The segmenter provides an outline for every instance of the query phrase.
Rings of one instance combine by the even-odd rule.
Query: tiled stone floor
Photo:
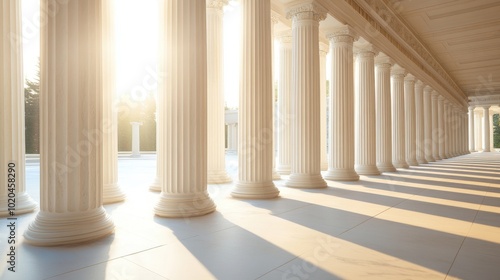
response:
[[[17,273],[6,271],[6,261],[0,262],[0,278],[25,280],[34,279],[152,279],[403,279],[500,279],[500,153],[475,153],[468,155],[376,176],[362,176],[359,182],[329,182],[328,189],[312,190],[283,188],[284,180],[275,181],[281,192],[280,198],[269,200],[239,200],[230,197],[231,184],[210,185],[209,190],[218,207],[216,212],[202,217],[181,219],[167,219],[154,216],[152,209],[160,194],[147,190],[156,172],[154,155],[145,155],[137,160],[122,156],[119,160],[119,180],[128,197],[125,202],[104,206],[116,224],[115,234],[96,242],[72,246],[45,248],[29,246],[23,242],[22,234],[37,213],[18,216],[18,232]],[[34,199],[39,200],[39,166],[36,160],[29,160],[27,166],[28,190]],[[227,165],[232,177],[236,178],[236,154],[227,153]],[[0,247],[4,260],[6,245],[6,219],[2,219]]]

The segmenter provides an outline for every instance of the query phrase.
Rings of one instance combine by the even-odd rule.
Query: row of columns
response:
[[[492,121],[493,113],[490,109],[492,106],[488,105],[486,106],[481,106],[479,110],[475,111],[476,106],[469,106],[468,116],[469,136],[468,142],[469,144],[469,151],[473,152],[477,151],[490,152],[494,151],[493,140],[493,126]]]
[[[26,241],[38,245],[57,245],[81,242],[102,237],[113,232],[113,224],[103,207],[103,192],[122,199],[114,174],[104,167],[116,152],[111,141],[102,142],[105,134],[113,132],[113,112],[107,110],[112,92],[108,41],[110,0],[67,0],[54,15],[43,15],[41,65],[41,185],[40,212],[25,233]],[[221,8],[225,1],[167,0],[160,1],[161,25],[159,72],[169,74],[159,80],[158,109],[158,153],[157,184],[161,191],[159,200],[154,207],[155,214],[164,217],[187,217],[203,215],[214,211],[216,206],[207,193],[207,183],[227,181],[223,160],[223,108],[221,104]],[[413,114],[413,108],[405,109],[422,86],[410,76],[404,77],[405,70],[394,68],[390,91],[387,72],[393,62],[381,63],[384,73],[375,77],[377,49],[368,44],[356,49],[356,80],[354,73],[353,44],[357,37],[351,27],[342,27],[328,35],[332,57],[329,160],[325,178],[332,180],[358,180],[359,174],[375,175],[380,173],[379,164],[390,169],[413,164],[413,132],[405,132],[413,127],[413,118],[426,116]],[[320,77],[321,73],[319,39],[319,22],[326,18],[326,10],[315,2],[290,8],[286,16],[292,20],[292,30],[289,44],[282,44],[281,66],[290,66],[291,71],[280,71],[280,97],[278,115],[288,121],[280,123],[289,127],[280,129],[277,170],[283,174],[290,174],[285,186],[304,188],[319,188],[328,186],[321,174],[322,155]],[[242,62],[238,132],[238,178],[231,195],[240,198],[274,198],[280,194],[273,182],[273,124],[271,6],[269,0],[242,0]],[[446,141],[442,147],[445,158],[466,153],[464,114],[447,102],[443,103],[444,113],[440,121],[438,95],[427,85],[424,89],[424,106],[415,106],[415,110],[430,110],[426,119],[417,121],[424,129],[424,138],[416,139],[415,147],[425,147],[425,160],[432,161],[441,158],[439,141]],[[9,21],[10,29],[20,34],[20,10],[17,2],[8,1],[0,5],[2,18],[18,15]],[[13,75],[19,80],[5,91],[20,92],[22,71],[11,72],[1,72],[0,78],[7,80]],[[13,125],[22,115],[19,108],[15,112],[7,111],[3,126]],[[15,148],[23,134],[17,133],[17,138],[2,142],[2,147]],[[2,58],[17,57],[2,40]],[[10,158],[22,162],[23,150],[18,150]],[[393,114],[378,118],[378,107]],[[42,7],[47,9],[54,1],[41,0]],[[15,190],[20,198],[26,192],[21,187]],[[14,101],[2,99],[2,109]],[[379,156],[376,147],[382,145],[385,153]],[[383,133],[377,134],[377,128],[383,128]]]

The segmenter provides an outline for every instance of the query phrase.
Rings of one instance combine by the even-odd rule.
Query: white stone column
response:
[[[382,53],[380,53],[375,60],[375,84],[376,106],[376,151],[377,157],[376,164],[379,171],[384,172],[394,172],[396,170],[392,162],[392,139],[391,88],[391,68],[394,62],[389,57]]]
[[[321,164],[321,170],[328,170],[327,151],[327,119],[326,114],[327,108],[326,93],[326,58],[328,51],[328,44],[320,43],[319,55],[320,59],[320,136],[321,142],[320,146]]]
[[[405,88],[404,81],[406,73],[406,70],[397,65],[393,65],[391,72],[391,82],[392,104],[392,149],[393,165],[397,168],[408,168],[408,163],[406,162],[405,131]]]
[[[493,116],[495,113],[494,111],[490,110],[489,109],[490,117],[489,121],[490,123],[490,150],[491,152],[495,152],[494,145],[494,133],[493,120]]]
[[[432,107],[431,96],[432,88],[427,85],[424,89],[424,135],[425,139],[424,140],[424,144],[425,158],[427,162],[436,162],[433,156],[432,147],[433,146],[432,139]]]
[[[292,146],[291,173],[289,179],[286,183],[287,187],[308,188],[319,188],[328,187],[321,174],[321,159],[320,96],[319,33],[319,21],[326,19],[326,11],[314,1],[308,4],[291,7],[287,13],[287,17],[292,19],[292,112],[295,116],[292,123]]]
[[[360,178],[354,169],[354,86],[353,53],[353,43],[356,39],[356,35],[349,26],[345,26],[336,30],[327,36],[330,42],[331,66],[329,112],[329,132],[330,130],[328,161],[329,165],[328,170],[325,175],[325,179],[331,180],[348,181],[355,181]]]
[[[224,105],[224,76],[223,65],[224,61],[223,42],[223,6],[227,4],[227,0],[206,0],[206,7],[207,33],[207,131],[207,160],[208,158],[207,180],[208,184],[219,184],[233,181],[227,173],[225,167],[225,127],[224,116],[225,112]]]
[[[444,138],[444,148],[445,158],[449,158],[451,157],[450,153],[449,138],[450,140],[449,123],[449,118],[448,107],[449,101],[445,99],[443,101],[443,118]]]
[[[130,122],[130,123],[132,126],[132,131],[131,152],[131,156],[134,157],[139,157],[141,156],[140,151],[140,126],[143,124],[140,122]]]
[[[482,128],[482,112],[480,111],[474,111],[475,117],[474,119],[475,123],[475,150],[479,152],[480,151],[482,150],[482,133],[483,135]]]
[[[458,156],[460,155],[459,150],[459,138],[460,136],[459,131],[459,127],[458,112],[458,108],[455,104],[453,107],[453,118],[452,116],[453,124],[453,128],[452,126],[453,134],[453,152],[454,156]]]
[[[447,158],[445,150],[445,136],[446,138],[444,119],[444,99],[445,98],[440,95],[438,98],[438,130],[439,132],[438,137],[438,141],[439,155],[441,159],[445,159]]]
[[[423,95],[423,91],[424,85],[422,81],[419,80],[415,82],[415,114],[416,120],[415,124],[416,128],[416,159],[419,164],[424,164],[428,163],[425,157],[425,145],[424,110]]]
[[[379,175],[380,173],[376,166],[376,154],[375,107],[374,56],[378,53],[371,44],[356,48],[356,70],[358,73],[357,87],[355,91],[357,95],[356,110],[357,117],[355,119],[355,148],[355,169],[358,174],[363,175]]]
[[[289,175],[291,168],[290,141],[291,143],[291,124],[293,116],[291,112],[291,91],[292,61],[292,41],[291,30],[287,30],[287,31],[277,36],[280,43],[279,68],[278,91],[278,142],[278,155],[277,172],[282,175]]]
[[[469,150],[471,153],[476,151],[475,148],[475,126],[474,111],[475,107],[473,106],[469,106],[468,109],[469,110],[468,115],[469,135]]]
[[[0,217],[11,216],[30,212],[36,209],[37,203],[26,193],[25,178],[25,142],[24,85],[22,54],[23,49],[21,40],[22,36],[21,11],[21,1],[1,1],[0,6],[0,60],[2,65],[0,69],[0,129],[1,133],[0,142]],[[12,208],[8,205],[15,200],[15,209],[11,212]]]
[[[103,59],[103,118],[110,126],[108,130],[103,133],[103,204],[119,202],[125,200],[125,195],[120,188],[118,182],[118,126],[117,113],[115,109],[116,99],[115,59],[114,26],[114,1],[105,0],[103,3],[103,49],[104,54]]]
[[[451,102],[447,101],[446,104],[447,126],[446,124],[447,134],[447,138],[448,154],[448,158],[451,158],[455,156],[453,152],[453,141],[454,137],[453,126],[453,108]]]
[[[484,125],[483,130],[483,152],[491,152],[490,143],[490,117],[489,110],[490,106],[483,106]]]
[[[440,156],[439,155],[439,141],[438,114],[438,93],[434,90],[433,89],[431,97],[432,115],[432,131],[431,135],[432,139],[432,154],[434,159],[437,160],[441,160]]]
[[[115,227],[102,205],[103,164],[102,135],[106,129],[103,119],[103,68],[102,11],[104,1],[98,0],[79,1],[69,0],[58,6],[58,12],[54,14],[42,13],[41,44],[40,131],[40,212],[24,233],[25,239],[29,244],[45,246],[62,245],[90,241],[111,234]],[[48,10],[53,1],[41,0],[41,10]],[[64,71],[56,71],[56,69],[67,69]]]
[[[407,74],[404,80],[404,108],[405,130],[405,145],[406,153],[405,151],[406,160],[407,164],[411,166],[415,166],[419,165],[416,156],[416,126],[415,103],[415,78],[412,74]]]
[[[273,95],[272,104],[273,128],[273,165],[272,174],[273,180],[280,180],[281,178],[280,174],[276,171],[276,161],[277,139],[277,132],[276,132],[278,125],[278,120],[276,112],[275,93],[275,78],[276,68],[274,56],[274,31],[275,25],[279,23],[278,16],[275,12],[271,12],[271,47],[272,59],[271,57],[272,65],[272,97]]]
[[[242,67],[240,83],[238,126],[239,133],[238,140],[238,180],[231,196],[242,198],[274,198],[280,193],[274,185],[272,176],[273,166],[273,151],[272,84],[271,22],[270,15],[271,9],[269,0],[241,0],[242,30],[242,58],[241,63]]]
[[[161,122],[162,142],[163,171],[161,175],[163,182],[159,200],[154,207],[155,214],[164,217],[189,217],[203,215],[215,211],[215,204],[209,196],[207,190],[207,39],[206,2],[197,0],[173,0],[169,1],[160,1],[160,40],[159,72],[169,74],[159,80],[159,91],[158,110],[162,110],[163,118]]]

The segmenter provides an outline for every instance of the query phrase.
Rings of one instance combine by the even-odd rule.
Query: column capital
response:
[[[490,108],[492,106],[487,105],[489,106],[482,106],[485,110]]]
[[[356,44],[354,47],[354,53],[355,53],[357,57],[373,57],[377,55],[379,51],[378,50],[376,47],[369,43],[366,43],[362,44]]]
[[[420,80],[416,79],[415,82],[415,87],[418,87],[420,89],[421,87],[422,91],[425,84]]]
[[[324,43],[320,42],[319,45],[320,56],[326,56],[328,54],[329,50],[329,45]]]
[[[375,65],[378,67],[388,67],[388,68],[392,67],[393,64],[394,66],[394,60],[385,54],[381,52],[375,57]]]
[[[278,13],[277,13],[273,11],[271,11],[271,22],[272,26],[279,23],[280,22],[279,18],[280,18]]]
[[[228,0],[207,0],[206,3],[206,7],[208,8],[221,9],[226,5],[228,4]]]
[[[442,95],[438,95],[438,101],[444,101],[444,97]]]
[[[302,3],[298,5],[292,6],[287,9],[286,18],[294,21],[299,20],[310,20],[321,21],[326,19],[327,14],[327,10],[315,0],[309,0]]]
[[[427,85],[424,87],[424,91],[425,93],[429,93],[429,95],[432,91],[433,90],[431,86]]]
[[[415,84],[416,80],[415,76],[410,73],[408,73],[405,77],[404,79],[405,83],[410,83],[411,85],[411,83]]]
[[[397,64],[395,64],[391,69],[391,76],[395,78],[399,78],[402,79],[406,76],[407,72],[406,70]]]
[[[290,29],[286,29],[288,30],[281,31],[276,33],[275,38],[283,45],[291,47],[292,39],[292,30]]]
[[[337,42],[345,42],[349,43],[350,41],[351,45],[354,41],[357,41],[359,37],[351,26],[347,25],[345,25],[340,27],[334,28],[330,30],[326,33],[326,37],[332,42],[336,43]]]
[[[432,90],[431,94],[432,98],[432,99],[436,99],[437,101],[437,99],[439,95],[439,94],[436,90]]]

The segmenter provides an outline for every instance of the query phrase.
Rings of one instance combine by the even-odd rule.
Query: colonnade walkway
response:
[[[268,200],[243,200],[231,198],[232,184],[209,185],[209,191],[217,206],[216,212],[202,217],[179,219],[167,219],[154,216],[153,207],[160,195],[147,189],[155,176],[155,155],[144,155],[138,159],[119,157],[119,182],[127,197],[124,202],[104,206],[116,225],[115,234],[95,242],[72,246],[50,247],[36,247],[24,244],[22,234],[28,225],[36,216],[36,212],[18,217],[16,273],[7,271],[5,261],[0,262],[2,279],[290,279],[498,279],[500,272],[500,153],[475,153],[375,176],[362,176],[358,182],[328,182],[328,189],[306,190],[283,187],[285,180],[274,181],[280,190],[280,198]],[[27,190],[35,200],[39,199],[38,182],[39,164],[27,162]],[[236,179],[237,159],[235,154],[226,154],[228,172]],[[8,243],[2,239],[0,247],[3,253]]]

